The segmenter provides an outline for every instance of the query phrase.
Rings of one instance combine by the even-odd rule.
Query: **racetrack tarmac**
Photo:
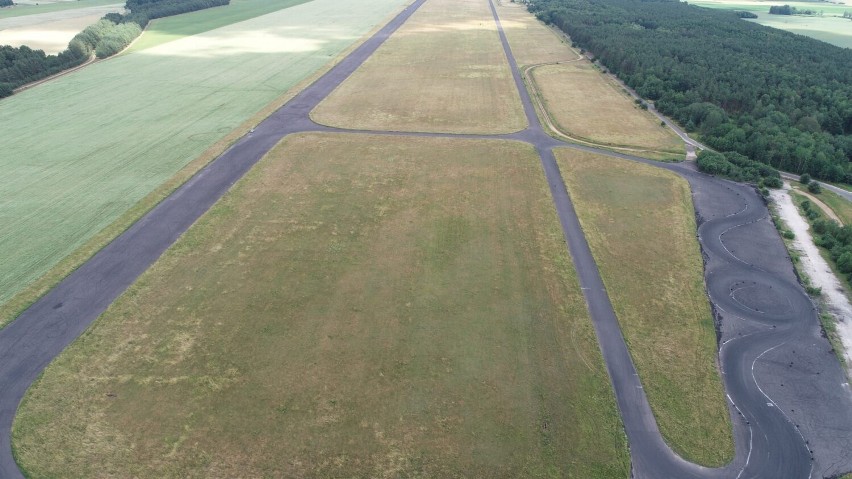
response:
[[[821,335],[815,309],[797,281],[784,246],[769,220],[765,204],[752,188],[698,173],[691,164],[664,164],[596,148],[561,143],[547,135],[541,127],[501,26],[499,34],[524,106],[529,126],[521,132],[497,136],[369,132],[396,135],[515,139],[533,144],[537,149],[594,324],[629,440],[634,478],[794,478],[825,477],[852,470],[852,396],[842,370],[827,341]],[[683,461],[663,442],[596,266],[552,152],[559,146],[647,163],[674,171],[690,181],[699,225],[698,234],[706,262],[705,277],[707,290],[720,319],[720,364],[733,418],[736,456],[732,463],[720,469],[705,468]],[[333,68],[244,137],[18,317],[0,333],[0,478],[23,478],[12,455],[10,436],[13,417],[24,393],[50,361],[85,330],[151,264],[269,150],[287,134],[309,131],[348,131],[313,124],[309,112],[368,58],[425,0],[417,0]],[[499,27],[498,17],[492,3],[492,12]]]

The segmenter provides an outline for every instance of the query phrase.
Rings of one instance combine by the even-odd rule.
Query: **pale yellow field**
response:
[[[527,125],[525,117],[487,0],[429,0],[369,59],[347,80],[313,111],[312,116],[320,124],[352,129],[468,133],[492,134],[519,131]]]
[[[113,5],[112,6],[87,8],[10,18],[0,21],[0,45],[9,45],[17,47],[23,45],[38,50],[43,50],[48,54],[56,54],[66,49],[70,40],[77,34],[88,26],[94,24],[107,13],[124,11],[123,5]]]
[[[733,445],[730,422],[723,389],[716,363],[716,337],[709,301],[704,289],[702,256],[695,236],[696,226],[689,185],[685,180],[670,172],[643,164],[560,148],[556,155],[585,233],[662,434],[673,449],[687,459],[705,465],[721,466],[733,457]]]
[[[531,78],[540,94],[549,115],[561,131],[575,138],[609,146],[623,146],[682,154],[685,150],[682,141],[669,129],[660,125],[659,121],[651,114],[637,107],[626,93],[608,80],[587,61],[566,64],[542,66],[531,71]]]
[[[570,48],[570,44],[546,27],[527,11],[524,5],[513,3],[504,2],[497,6],[497,11],[512,51],[517,63],[520,67],[539,64],[570,61],[582,58],[579,53]]]

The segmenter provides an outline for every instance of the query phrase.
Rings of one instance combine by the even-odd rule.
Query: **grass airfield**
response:
[[[581,477],[626,477],[629,472],[626,445],[596,341],[534,150],[526,144],[498,141],[307,134],[288,137],[198,223],[78,341],[49,368],[27,398],[15,424],[16,453],[31,477],[48,477],[63,472],[88,477],[102,469],[124,477],[403,476],[539,477],[554,474]]]
[[[350,129],[492,134],[518,132],[526,127],[526,118],[487,2],[479,0],[431,0],[415,13],[410,20],[349,78],[338,87],[312,114],[314,121],[326,125]]]
[[[125,477],[348,476],[628,477],[629,454],[611,390],[537,155],[529,145],[501,140],[471,140],[311,133],[288,136],[220,201],[47,370],[23,402],[13,430],[16,458],[31,477],[112,475]],[[486,3],[469,0],[449,11],[444,0],[432,0],[312,114],[316,120],[345,128],[497,133],[523,129],[525,122],[502,50]],[[641,287],[612,298],[624,330],[631,329],[630,347],[644,380],[657,389],[648,395],[667,440],[688,458],[717,465],[730,455],[730,429],[712,347],[712,328],[691,241],[671,259],[680,276],[597,249],[595,254],[609,287],[608,269],[629,267],[634,288],[652,280],[675,305],[638,303]],[[613,178],[600,177],[604,162],[562,159],[570,192],[579,191],[578,211],[588,235],[611,235],[629,249],[654,244],[658,230],[672,231],[672,243],[694,234],[687,195],[676,181],[614,163],[618,183],[632,187],[631,205],[611,194]],[[299,19],[319,25],[336,12],[332,1],[317,0],[187,39],[170,41],[169,31],[189,33],[193,22],[157,23],[162,29],[150,45],[108,63],[137,58],[153,59],[175,69],[174,57],[193,66],[216,62],[214,79],[234,78],[237,68],[222,63],[260,43],[264,51],[247,51],[253,59],[290,58],[299,66],[321,57],[306,34],[296,43],[262,41],[300,10],[323,5],[328,9]],[[572,59],[576,54],[517,7],[500,7],[509,37],[522,65],[552,58]],[[258,94],[277,82],[246,76],[242,93],[227,97],[200,78],[185,91],[206,91],[195,103],[220,99],[223,109]],[[660,328],[666,329],[666,364],[647,355]],[[567,78],[567,87],[612,100],[592,83]],[[628,220],[618,232],[600,218],[609,208]],[[391,75],[405,80],[391,93],[374,87]],[[221,40],[236,32],[253,31],[245,43]],[[599,122],[604,134],[617,135],[618,122]],[[437,52],[411,60],[415,45]],[[182,104],[184,118],[204,116]],[[680,321],[652,324],[670,313]],[[405,111],[416,113],[397,123],[390,121]],[[521,29],[548,41],[528,41]],[[150,181],[152,187],[169,175],[163,171]],[[693,344],[681,352],[671,344]],[[391,11],[395,4],[373,0]]]

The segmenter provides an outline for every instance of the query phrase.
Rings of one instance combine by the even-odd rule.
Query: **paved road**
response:
[[[776,231],[765,221],[766,207],[752,189],[695,172],[690,165],[666,165],[591,147],[564,144],[548,136],[541,127],[501,26],[499,32],[530,127],[516,134],[492,136],[369,132],[396,135],[514,139],[536,146],[584,293],[608,370],[630,444],[634,478],[725,478],[732,477],[803,478],[852,470],[852,400],[839,365],[819,331],[814,310],[795,278]],[[681,460],[662,440],[594,260],[584,236],[552,151],[557,147],[568,147],[665,167],[685,176],[692,186],[700,224],[699,235],[708,265],[705,276],[709,295],[722,315],[720,361],[731,406],[737,449],[736,460],[722,469],[706,469]],[[426,0],[418,0],[316,82],[303,91],[209,165],[0,332],[0,478],[23,478],[11,454],[10,431],[15,411],[26,390],[46,365],[81,333],[196,220],[286,134],[308,131],[347,131],[314,124],[307,114],[382,44]],[[494,20],[500,22],[492,3]]]

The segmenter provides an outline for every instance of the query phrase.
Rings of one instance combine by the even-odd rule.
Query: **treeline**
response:
[[[57,55],[47,55],[41,50],[33,50],[25,46],[18,47],[0,46],[0,98],[10,96],[18,87],[47,77],[82,64],[94,55],[98,58],[106,58],[123,50],[140,35],[149,20],[229,4],[229,0],[128,0],[126,6],[128,14],[111,13],[78,34],[70,41],[67,49]]]
[[[810,220],[814,234],[814,240],[817,245],[827,249],[838,270],[852,281],[852,226],[848,225],[841,226],[835,221],[824,218],[817,208],[813,206],[809,200],[804,200],[801,204],[806,216]]]
[[[740,18],[750,19],[754,19],[758,18],[758,15],[752,12],[748,11],[737,11],[739,10],[733,12]]]
[[[13,6],[14,4],[12,0],[0,0],[0,7],[2,7]]]
[[[734,13],[697,7],[677,1],[603,0],[533,0],[529,7],[541,20],[555,25],[569,35],[575,44],[592,53],[601,64],[617,75],[644,97],[654,101],[658,110],[676,120],[688,130],[700,134],[702,141],[718,151],[733,151],[775,168],[800,173],[807,172],[820,179],[850,183],[852,178],[852,51],[788,32],[738,20]]]
[[[710,151],[701,151],[697,158],[697,165],[700,171],[729,178],[735,181],[755,183],[761,188],[780,188],[782,184],[780,173],[775,169],[765,164],[754,161],[736,152],[719,153]]]
[[[769,13],[777,15],[816,15],[816,11],[807,9],[803,10],[798,9],[789,5],[785,5],[781,6],[770,6]]]

